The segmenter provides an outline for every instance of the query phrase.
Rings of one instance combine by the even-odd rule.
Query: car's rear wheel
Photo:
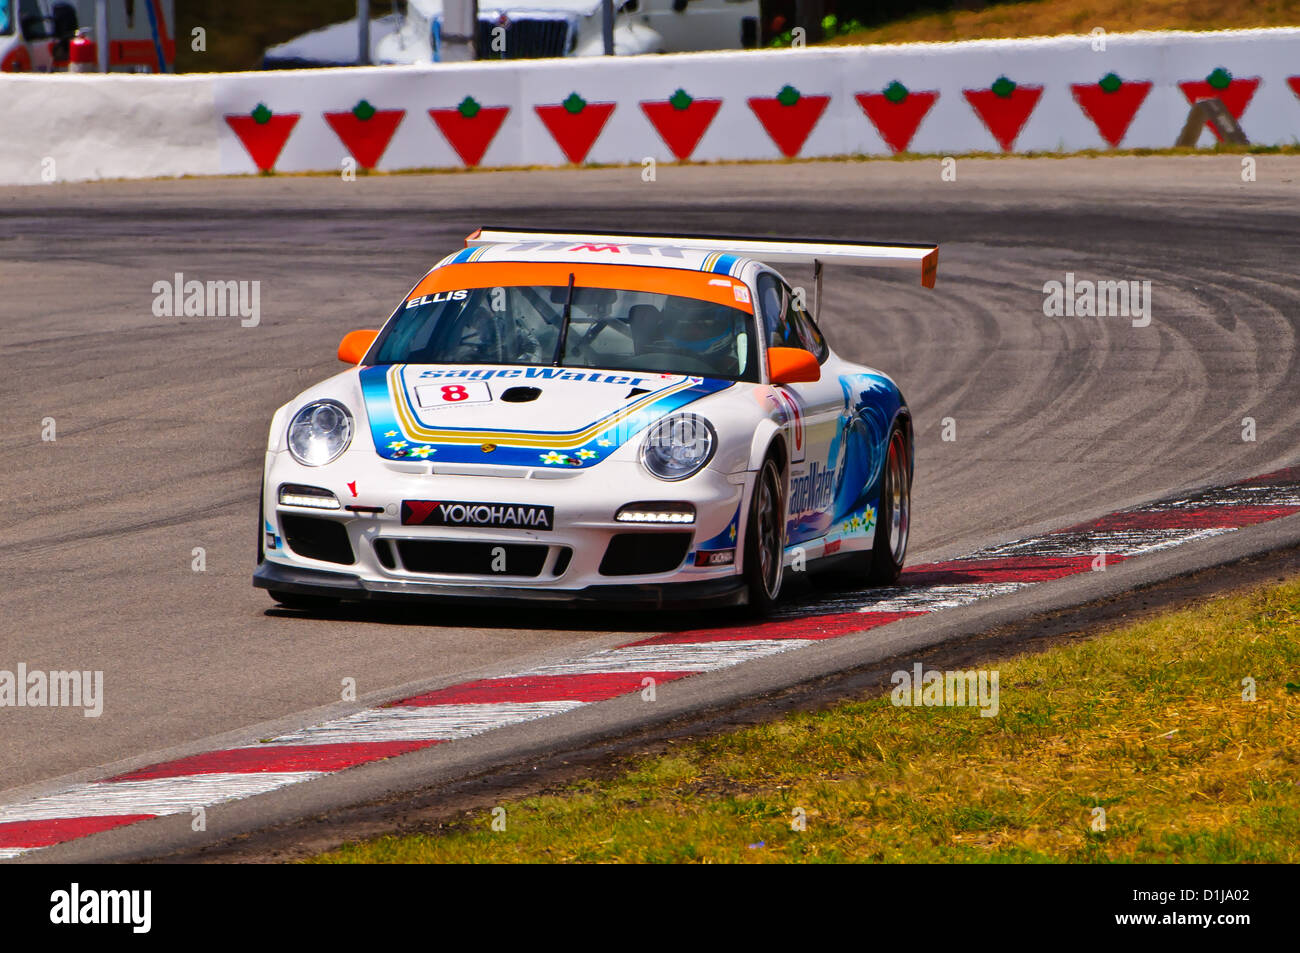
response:
[[[911,480],[906,439],[902,425],[896,423],[891,433],[881,484],[881,493],[876,515],[877,522],[868,578],[870,585],[892,585],[897,583],[904,564],[910,529],[910,488]]]
[[[269,589],[269,595],[283,608],[302,611],[320,611],[332,609],[337,606],[340,600],[329,597],[298,594]]]
[[[778,599],[783,578],[783,565],[785,522],[780,471],[774,459],[768,456],[758,474],[750,503],[744,549],[744,573],[748,590],[748,604],[754,614],[762,615],[770,612]]]

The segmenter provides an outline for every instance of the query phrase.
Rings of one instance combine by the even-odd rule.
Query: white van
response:
[[[68,69],[69,42],[79,28],[87,28],[97,43],[103,38],[94,36],[96,0],[0,0],[0,72],[54,71]],[[175,57],[174,26],[174,0],[108,0],[109,68],[116,71],[151,72],[172,72]]]

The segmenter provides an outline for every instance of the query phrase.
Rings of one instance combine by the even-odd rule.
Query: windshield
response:
[[[14,28],[12,0],[0,0],[0,35],[8,35],[12,33]]]
[[[374,343],[367,363],[434,363],[553,366],[645,371],[748,381],[758,381],[752,310],[747,289],[736,280],[712,278],[706,273],[681,272],[707,290],[712,300],[650,290],[581,286],[593,269],[561,264],[549,269],[554,277],[563,275],[564,283],[506,285],[426,291],[427,279],[395,313]],[[737,306],[721,301],[723,291]]]

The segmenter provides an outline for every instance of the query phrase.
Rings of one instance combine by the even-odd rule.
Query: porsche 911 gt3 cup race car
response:
[[[896,383],[884,373],[837,357],[794,289],[770,264],[812,265],[818,302],[823,264],[919,267],[923,286],[933,287],[938,247],[618,234],[597,235],[480,229],[421,279],[380,330],[350,332],[337,351],[349,369],[304,391],[274,414],[264,463],[256,584],[287,608],[311,608],[337,600],[464,598],[603,603],[613,606],[748,605],[760,613],[772,607],[788,569],[831,567],[856,574],[864,585],[897,581],[908,541],[913,445],[911,416]]]

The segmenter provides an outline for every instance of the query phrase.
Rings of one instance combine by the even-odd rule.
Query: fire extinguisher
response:
[[[71,39],[69,45],[69,72],[97,72],[97,47],[87,28],[79,28]]]

